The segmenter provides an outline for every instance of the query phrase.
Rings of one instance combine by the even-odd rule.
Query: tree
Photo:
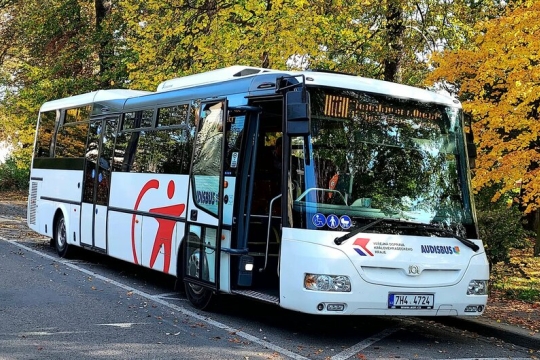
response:
[[[478,29],[480,33],[471,49],[467,50],[447,51],[433,58],[437,68],[429,78],[430,82],[445,81],[457,89],[460,97],[464,102],[464,108],[473,115],[474,121],[473,128],[479,147],[477,163],[473,181],[477,191],[483,188],[496,186],[498,190],[493,197],[494,202],[502,196],[518,189],[517,201],[521,203],[526,214],[540,209],[540,124],[539,120],[540,90],[540,74],[537,69],[540,62],[540,2],[525,2],[508,8],[505,16],[480,23]],[[536,253],[540,255],[540,241],[537,241]]]
[[[143,2],[132,0],[119,0],[128,28],[125,37],[136,55],[129,64],[133,86],[146,89],[152,88],[165,79],[237,64],[270,67],[280,69],[304,67],[334,70],[414,85],[418,85],[428,70],[425,55],[441,47],[458,48],[471,37],[475,19],[497,13],[498,8],[484,2],[423,0],[419,2],[404,0],[386,0],[379,2],[368,0],[317,0],[311,1],[273,0],[245,0],[241,1],[221,0],[150,0]]]
[[[163,80],[236,64],[270,67],[279,69],[318,68],[348,72],[364,76],[417,85],[428,70],[424,56],[438,47],[458,48],[471,37],[471,24],[480,16],[491,16],[498,8],[473,0],[442,1],[438,0],[384,0],[380,2],[369,0],[239,0],[91,0],[0,0],[0,122],[0,136],[27,147],[26,156],[28,164],[38,108],[45,101],[103,88],[122,87],[152,89]]]
[[[122,25],[117,16],[115,1],[96,0],[92,3],[76,0],[27,0],[6,2],[0,9],[0,109],[0,137],[22,146],[20,160],[25,159],[28,167],[39,107],[46,101],[95,90],[101,88],[126,87],[127,74],[123,57],[129,55],[129,51],[123,51],[123,39],[117,35],[122,32]]]

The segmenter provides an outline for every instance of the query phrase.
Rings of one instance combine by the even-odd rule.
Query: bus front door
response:
[[[223,200],[224,185],[223,170],[225,141],[224,134],[227,105],[226,101],[201,102],[199,115],[197,122],[197,130],[190,179],[190,187],[187,211],[186,231],[184,239],[183,254],[183,278],[186,284],[186,293],[188,298],[194,306],[202,309],[209,305],[212,295],[219,287],[219,273],[223,209]]]
[[[83,189],[81,209],[81,245],[97,250],[106,251],[107,213],[107,208],[109,196],[110,180],[111,172],[110,165],[112,160],[112,156],[114,141],[113,135],[118,122],[118,117],[112,117],[91,122],[90,125],[85,156],[85,171],[83,183]]]

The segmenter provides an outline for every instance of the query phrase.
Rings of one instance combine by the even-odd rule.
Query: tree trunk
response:
[[[107,33],[104,27],[105,21],[111,10],[111,0],[95,0],[96,29],[96,33],[98,37],[98,46],[97,53],[99,61],[99,74],[102,75],[106,74],[111,67],[110,60],[112,33]],[[102,87],[106,88],[110,85],[108,80],[106,80],[108,76],[102,79]]]
[[[403,11],[398,0],[390,0],[388,4],[388,8],[386,12],[386,20],[387,42],[389,49],[388,54],[384,62],[384,80],[399,83],[402,81],[402,62],[404,46],[403,43],[403,38],[405,31],[405,27],[403,23]]]

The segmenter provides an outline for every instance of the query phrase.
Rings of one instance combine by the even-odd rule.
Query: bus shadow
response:
[[[100,274],[114,279],[133,288],[155,295],[177,293],[172,299],[176,297],[180,300],[184,300],[182,304],[187,310],[211,317],[221,322],[234,323],[241,323],[244,330],[250,333],[258,333],[263,329],[267,332],[287,332],[294,337],[310,337],[315,336],[331,343],[341,342],[352,337],[364,336],[368,337],[384,329],[399,327],[403,325],[398,319],[373,316],[314,315],[301,313],[281,308],[276,305],[234,295],[220,294],[211,309],[203,311],[196,309],[186,300],[183,282],[177,281],[176,277],[107,256],[107,255],[76,247],[68,260],[86,269],[95,271]],[[54,248],[49,247],[48,252],[55,253]]]

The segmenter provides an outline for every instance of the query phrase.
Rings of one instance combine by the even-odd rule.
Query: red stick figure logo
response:
[[[154,218],[158,223],[158,228],[154,242],[150,259],[150,266],[152,269],[162,246],[164,249],[164,272],[168,273],[170,265],[170,261],[172,252],[172,239],[174,228],[176,224],[175,220],[159,218]],[[179,217],[185,210],[185,204],[177,204],[173,205],[149,209],[150,213],[166,215],[175,217]],[[141,201],[147,192],[152,189],[159,189],[159,181],[155,179],[149,181],[144,185],[139,194],[136,201],[134,210],[137,211]],[[135,232],[136,214],[133,214],[132,221],[131,235],[132,241],[132,248],[134,263],[138,264],[135,239]],[[167,196],[170,200],[174,196],[175,190],[175,185],[172,180],[168,182],[167,191]]]

